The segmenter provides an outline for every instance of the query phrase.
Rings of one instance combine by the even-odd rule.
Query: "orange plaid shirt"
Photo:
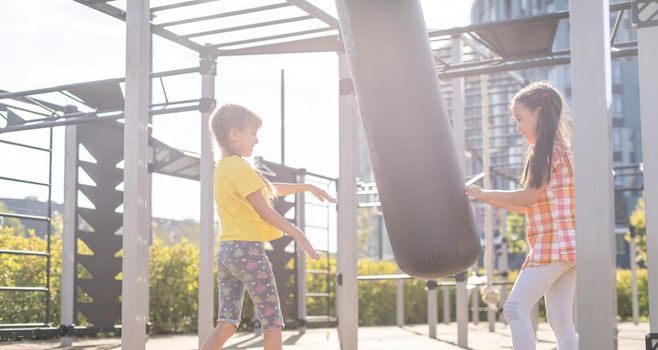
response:
[[[531,207],[526,209],[527,229],[527,237],[529,245],[529,252],[522,268],[546,264],[556,261],[576,262],[575,207],[574,170],[573,157],[570,148],[562,143],[556,141],[554,145],[551,166],[551,178],[544,192],[536,203]]]

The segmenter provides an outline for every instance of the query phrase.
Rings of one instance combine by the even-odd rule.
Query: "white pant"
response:
[[[555,334],[559,350],[578,350],[578,340],[573,321],[573,302],[574,298],[576,269],[573,263],[559,261],[545,265],[529,267],[522,269],[515,283],[511,293],[503,307],[503,314],[511,330],[514,350],[536,350],[536,339],[530,318],[530,310],[544,295],[548,321]]]

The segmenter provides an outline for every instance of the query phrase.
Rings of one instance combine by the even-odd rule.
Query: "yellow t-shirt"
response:
[[[238,156],[231,156],[222,159],[217,163],[214,174],[215,186],[214,191],[216,205],[221,224],[220,240],[229,240],[258,241],[264,242],[273,240],[282,237],[282,232],[263,220],[246,198],[250,194],[260,190],[267,199],[269,194],[265,183],[247,161]]]

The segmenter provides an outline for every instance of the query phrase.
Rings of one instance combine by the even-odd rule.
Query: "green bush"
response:
[[[150,318],[153,333],[191,333],[197,330],[198,265],[199,247],[191,241],[183,240],[174,245],[168,245],[157,239],[151,247],[150,274]],[[360,281],[358,290],[359,298],[359,324],[363,326],[382,325],[394,325],[396,320],[395,304],[396,281]],[[0,254],[0,287],[45,286],[46,279],[45,258]],[[43,322],[45,316],[44,303],[44,293],[18,293],[0,292],[0,323],[24,323]],[[424,280],[404,280],[405,324],[419,324],[427,322],[427,297]],[[56,233],[52,238],[51,290],[51,322],[56,325],[59,320],[60,290],[59,278],[61,271],[61,237]],[[0,249],[46,251],[46,242],[32,233],[27,235],[17,234],[12,228],[0,228]],[[630,270],[618,270],[617,277],[618,312],[620,321],[631,319]],[[395,262],[359,260],[358,275],[393,274],[397,273]],[[331,292],[331,298],[308,298],[307,311],[309,315],[335,315],[335,293]],[[640,317],[648,317],[647,273],[645,269],[638,269],[638,281]],[[307,291],[320,292],[330,289],[335,291],[335,278],[308,274]],[[335,259],[308,260],[306,268],[317,270],[329,268],[334,274],[336,270]],[[253,306],[246,296],[241,329],[252,327]],[[442,287],[437,292],[438,316],[442,319]],[[451,313],[454,321],[454,288],[451,288]],[[511,272],[510,279],[516,278],[518,272]],[[483,312],[479,316],[484,320],[487,314]],[[540,316],[546,314],[541,305]]]

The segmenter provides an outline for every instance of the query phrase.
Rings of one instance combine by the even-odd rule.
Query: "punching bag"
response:
[[[342,37],[353,80],[360,113],[370,151],[370,156],[388,234],[395,258],[400,268],[409,275],[430,279],[442,278],[465,270],[475,262],[480,253],[480,242],[475,227],[470,206],[464,191],[464,177],[456,155],[447,114],[444,108],[437,74],[419,0],[336,0]]]

